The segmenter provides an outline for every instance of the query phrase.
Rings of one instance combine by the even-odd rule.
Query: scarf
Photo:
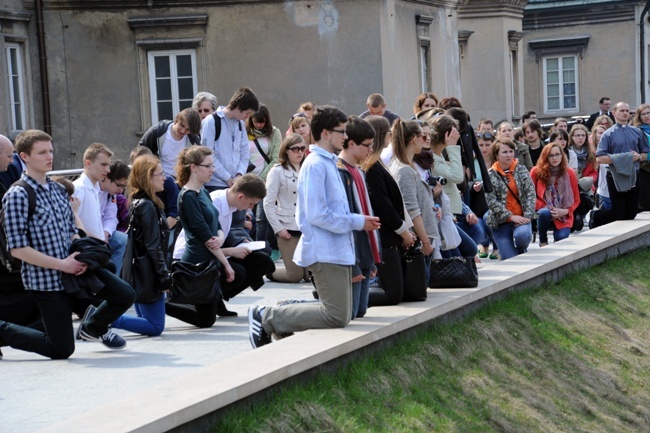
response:
[[[549,179],[550,183],[546,188],[544,195],[544,199],[549,209],[556,207],[562,209],[569,209],[574,203],[573,191],[571,187],[570,178],[567,172],[559,176],[560,171],[560,167],[550,167],[551,178]],[[566,217],[563,217],[558,220],[565,223]]]
[[[583,146],[582,149],[577,149],[576,147],[572,147],[572,149],[576,154],[578,161],[578,167],[577,174],[578,172],[578,177],[582,177],[582,173],[586,166],[587,152],[585,146]]]
[[[268,133],[267,131],[260,130],[253,128],[251,128],[248,133],[248,137],[250,141],[252,141],[257,138],[259,138],[258,139],[269,134]]]
[[[430,170],[434,163],[433,153],[431,149],[425,150],[427,149],[422,149],[421,152],[413,157],[413,161],[425,170]]]
[[[643,124],[637,127],[642,130],[647,136],[650,136],[650,125]]]

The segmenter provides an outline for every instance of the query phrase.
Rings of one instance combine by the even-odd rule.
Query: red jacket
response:
[[[578,189],[577,177],[574,171],[567,167],[567,172],[569,176],[574,198],[574,202],[568,210],[570,210],[564,222],[557,220],[553,221],[557,229],[568,228],[572,227],[574,219],[574,211],[579,206],[580,202],[579,187]],[[533,167],[530,173],[536,192],[536,204],[535,209],[536,211],[547,206],[543,198],[546,190],[546,185],[542,182],[538,182],[537,177],[537,167]]]

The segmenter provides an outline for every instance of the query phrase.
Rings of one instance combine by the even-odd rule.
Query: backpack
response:
[[[219,138],[222,130],[221,117],[219,117],[215,111],[212,115],[214,119],[215,127],[215,137],[214,141],[216,142]],[[238,125],[239,131],[240,133],[242,130],[242,121],[238,121]]]
[[[0,211],[0,262],[5,269],[11,273],[15,273],[20,272],[22,262],[14,257],[10,254],[7,239],[5,223],[5,216],[6,209],[3,207]],[[36,204],[36,194],[33,188],[23,180],[21,179],[12,184],[22,187],[27,192],[28,200],[28,216],[27,221],[31,220],[35,212]]]

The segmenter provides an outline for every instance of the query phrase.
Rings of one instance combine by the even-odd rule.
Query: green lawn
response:
[[[225,411],[214,426],[213,432],[489,432],[631,432],[650,431],[650,268],[650,250],[643,250],[534,290],[526,291],[489,305],[462,322],[433,326],[398,344],[347,364],[335,373],[322,374],[302,385],[287,386],[251,407],[238,407]]]

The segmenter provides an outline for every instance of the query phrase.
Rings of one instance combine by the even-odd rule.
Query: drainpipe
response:
[[[645,97],[646,99],[645,90],[646,86],[645,69],[645,17],[648,12],[650,8],[650,0],[647,0],[644,8],[641,14],[639,22],[640,32],[640,75],[641,83],[640,88],[641,104],[645,103]]]
[[[37,24],[37,33],[39,56],[40,81],[42,98],[43,120],[43,131],[51,135],[50,96],[49,92],[48,75],[44,25],[43,14],[43,5],[42,0],[35,0]]]

